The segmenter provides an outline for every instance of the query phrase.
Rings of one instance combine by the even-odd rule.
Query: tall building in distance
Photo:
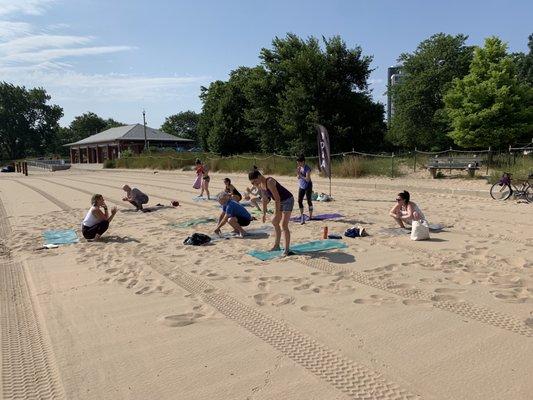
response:
[[[394,106],[390,92],[390,88],[401,81],[402,75],[401,66],[390,66],[387,71],[387,122],[390,124],[392,117],[394,113]]]

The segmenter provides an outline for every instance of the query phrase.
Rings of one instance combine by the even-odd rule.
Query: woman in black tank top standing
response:
[[[259,171],[255,170],[249,173],[249,181],[255,186],[261,189],[262,193],[263,211],[262,221],[265,222],[268,202],[273,199],[275,203],[275,213],[272,222],[276,233],[275,243],[271,251],[275,251],[280,250],[280,243],[282,230],[284,235],[285,246],[284,255],[290,255],[290,240],[289,221],[294,205],[294,197],[290,192],[272,177],[264,177]]]

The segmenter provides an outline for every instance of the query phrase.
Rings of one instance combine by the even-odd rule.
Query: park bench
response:
[[[426,167],[429,171],[432,177],[435,178],[437,177],[437,171],[442,169],[455,170],[467,170],[469,177],[474,177],[476,170],[480,169],[482,162],[482,160],[476,157],[435,157],[428,160]]]

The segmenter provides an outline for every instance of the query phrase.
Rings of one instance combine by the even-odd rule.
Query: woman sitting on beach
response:
[[[201,177],[201,192],[199,196],[200,197],[202,197],[205,190],[208,200],[210,199],[209,186],[210,178],[208,174],[208,168],[202,163],[200,159],[196,159],[195,163],[196,167],[196,171],[197,177]]]
[[[390,210],[389,215],[398,223],[401,228],[406,228],[405,224],[411,225],[413,221],[419,221],[425,219],[424,215],[416,203],[410,201],[410,195],[408,191],[403,191],[397,195],[396,201],[396,205]]]
[[[231,199],[237,202],[239,202],[243,199],[241,194],[235,187],[231,182],[230,178],[225,178],[224,180],[225,188],[225,192],[231,195]]]
[[[91,199],[91,203],[92,205],[85,217],[82,223],[82,234],[86,240],[98,240],[102,234],[106,232],[117,211],[117,207],[113,207],[109,215],[107,204],[106,206],[103,196],[99,194],[94,194]]]
[[[285,243],[284,255],[290,255],[290,237],[289,224],[290,216],[294,206],[294,197],[289,191],[273,178],[264,176],[257,170],[249,172],[249,179],[252,184],[263,191],[263,216],[262,218],[263,224],[266,220],[267,205],[269,201],[273,199],[275,203],[275,213],[272,222],[275,229],[275,243],[271,251],[275,251],[280,250],[281,231],[283,231]]]

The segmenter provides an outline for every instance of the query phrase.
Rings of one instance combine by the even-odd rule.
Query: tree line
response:
[[[394,106],[393,117],[386,124],[384,105],[373,100],[369,84],[372,56],[364,54],[360,46],[349,47],[339,36],[303,39],[293,34],[273,39],[271,47],[260,50],[259,64],[253,67],[240,67],[232,71],[226,81],[218,80],[201,89],[202,111],[185,111],[167,117],[161,128],[165,132],[194,140],[206,151],[224,155],[248,152],[259,152],[289,154],[313,154],[316,150],[316,123],[328,127],[333,152],[355,150],[373,152],[401,149],[441,150],[453,145],[465,148],[504,148],[511,144],[531,141],[533,134],[533,34],[528,37],[529,53],[509,53],[506,44],[496,37],[487,38],[483,46],[466,46],[467,36],[439,33],[421,42],[413,52],[400,55],[401,79],[399,83],[388,87]],[[51,98],[42,87],[29,89],[0,81],[0,157],[9,159],[50,154],[65,154],[64,144],[77,141],[101,131],[124,124],[113,119],[105,119],[91,112],[75,117],[68,127],[58,126],[64,112],[61,107],[50,103]]]

